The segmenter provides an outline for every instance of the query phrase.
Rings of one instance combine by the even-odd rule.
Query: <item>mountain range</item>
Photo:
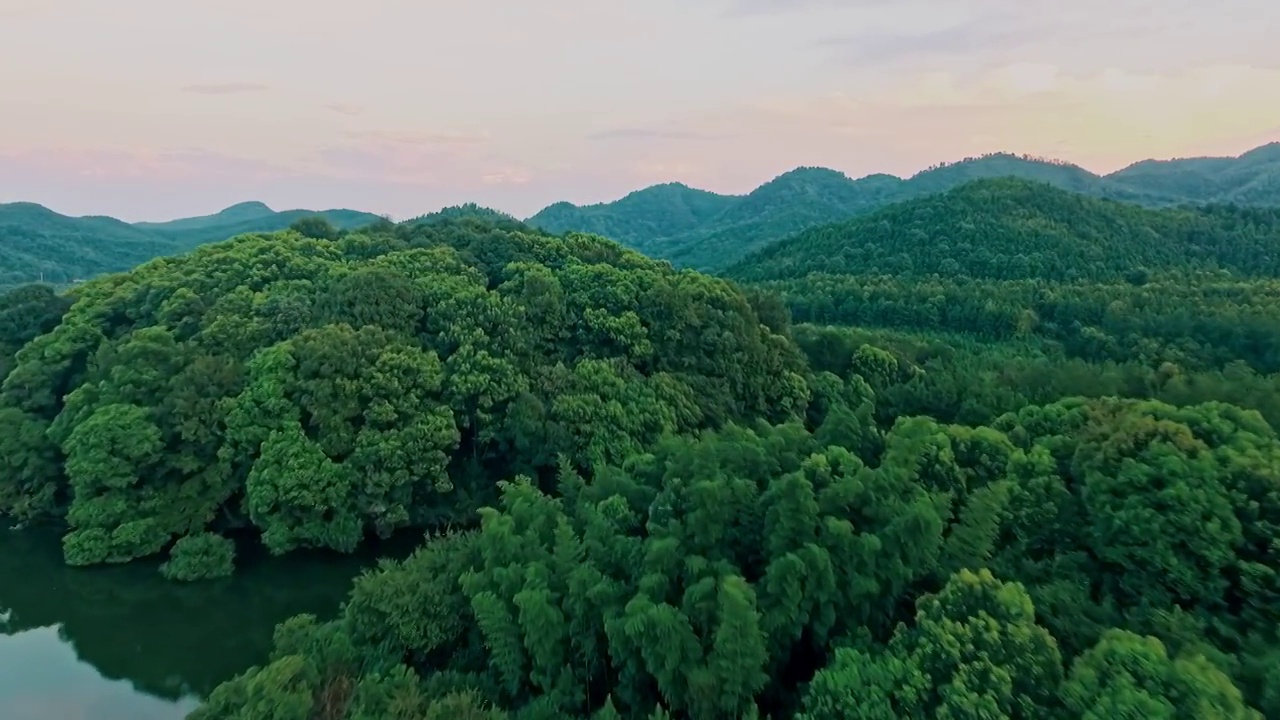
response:
[[[0,205],[0,288],[41,280],[59,287],[103,273],[125,270],[159,256],[177,254],[204,243],[224,239],[247,232],[264,232],[284,229],[300,218],[319,215],[340,229],[364,226],[381,218],[374,214],[342,209],[320,211],[300,210],[275,211],[259,201],[236,204],[216,214],[156,223],[127,223],[113,218],[98,216],[74,217],[62,215],[38,204],[21,202]]]
[[[673,182],[638,190],[614,202],[583,206],[563,202],[550,205],[526,221],[554,234],[575,229],[613,238],[648,255],[702,270],[719,271],[766,245],[812,227],[843,220],[892,204],[946,191],[974,180],[1003,177],[1040,181],[1071,192],[1153,206],[1189,204],[1280,205],[1280,143],[1271,143],[1235,157],[1143,161],[1107,175],[1098,175],[1075,165],[1046,159],[1000,153],[934,166],[907,178],[878,173],[855,180],[835,170],[807,167],[786,172],[745,195],[720,195]]]
[[[941,193],[976,180],[1006,177],[1037,181],[1078,194],[1151,206],[1222,204],[1280,206],[1280,141],[1235,156],[1142,161],[1103,176],[1068,163],[1002,152],[934,166],[907,178],[880,173],[856,179],[825,167],[803,167],[784,173],[744,195],[723,195],[672,182],[637,190],[614,202],[580,206],[565,202],[553,203],[525,221],[551,233],[582,231],[612,238],[652,257],[669,260],[675,265],[721,272],[760,249],[807,230],[856,218],[889,205]],[[376,214],[346,209],[277,211],[260,202],[243,202],[211,215],[160,222],[128,223],[108,217],[69,217],[32,203],[0,204],[0,289],[35,280],[61,286],[102,273],[124,270],[158,256],[177,254],[201,244],[244,233],[282,230],[303,217],[319,215],[341,230],[360,227],[383,219]],[[469,214],[494,212],[474,205],[452,210]]]

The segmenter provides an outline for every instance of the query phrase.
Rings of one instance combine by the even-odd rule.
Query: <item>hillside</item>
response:
[[[726,269],[725,275],[739,280],[752,281],[798,278],[816,272],[833,274],[965,277],[1005,280],[1114,280],[1136,271],[1228,271],[1239,276],[1280,277],[1280,210],[1267,208],[1154,209],[1067,192],[1045,183],[1008,178],[972,181],[946,193],[895,204],[845,222],[816,227],[773,244]]]
[[[1221,203],[1280,205],[1280,141],[1254,149],[1236,158],[1218,158],[1210,157],[1167,160],[1148,160],[1136,163],[1106,177],[1112,186],[1175,197]]]
[[[0,204],[0,289],[40,280],[56,285],[65,285],[106,272],[123,270],[155,257],[184,249],[168,237],[107,217],[68,217],[32,203]]]
[[[901,192],[901,181],[890,176],[879,175],[853,181],[843,174],[828,169],[811,167],[794,170],[779,176],[739,199],[716,218],[713,225],[644,246],[642,252],[671,261],[679,265],[701,268],[715,268],[747,251],[837,217],[846,217],[881,205]]]
[[[1153,206],[1218,203],[1280,205],[1280,144],[1270,144],[1237,157],[1145,162],[1103,177],[1074,165],[1038,158],[1000,153],[934,166],[905,179],[883,173],[854,180],[836,171],[819,168],[802,168],[780,175],[747,195],[725,196],[676,185],[662,185],[635,192],[617,202],[580,207],[562,201],[529,218],[528,223],[555,233],[575,229],[607,235],[654,257],[705,270],[719,270],[762,247],[807,228],[841,220],[890,204],[944,191],[974,180],[1009,177],[1045,182],[1072,192]],[[685,209],[694,197],[705,214],[694,214]]]
[[[62,287],[105,273],[127,270],[155,257],[180,253],[207,242],[225,239],[243,233],[283,230],[299,219],[319,214],[340,230],[359,227],[382,219],[372,214],[349,210],[331,210],[318,213],[306,210],[274,211],[260,203],[244,203],[212,215],[160,223],[127,223],[108,217],[69,217],[34,203],[0,204],[0,290],[31,282],[43,282]]]
[[[531,225],[556,234],[572,230],[596,234],[614,239],[637,248],[648,240],[675,235],[695,229],[712,220],[734,204],[735,198],[692,188],[680,183],[666,183],[635,191],[614,202],[579,207],[567,202],[560,202],[547,207],[527,220]]]
[[[930,333],[963,333],[989,342],[1042,337],[1073,358],[1156,367],[1228,371],[1234,367],[1270,374],[1280,370],[1280,209],[1225,206],[1154,209],[1066,192],[1044,183],[1001,178],[971,182],[947,193],[896,204],[851,220],[811,229],[759,251],[726,270],[725,276],[779,295],[795,321]]]

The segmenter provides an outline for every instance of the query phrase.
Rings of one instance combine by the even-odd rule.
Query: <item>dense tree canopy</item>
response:
[[[167,554],[166,577],[194,581],[227,575],[246,542],[280,555],[297,549],[372,550],[403,527],[428,531],[418,551],[359,576],[336,616],[301,615],[277,626],[270,656],[212,691],[192,720],[576,719],[1033,720],[1280,718],[1280,214],[1265,208],[1150,209],[1109,201],[1159,176],[1145,202],[1192,192],[1260,196],[1268,181],[1265,149],[1228,162],[1188,161],[1122,171],[1128,190],[1071,166],[999,155],[932,169],[909,181],[880,176],[858,181],[889,196],[904,182],[938,190],[998,168],[1023,167],[1079,195],[1027,180],[985,180],[802,234],[756,254],[728,272],[743,286],[652,260],[592,234],[547,235],[497,212],[466,205],[397,225],[383,220],[356,232],[310,218],[281,233],[247,235],[57,293],[45,286],[21,286],[0,298],[0,515],[62,523],[65,561],[79,566]],[[746,246],[790,223],[795,229],[854,197],[822,169],[803,169],[743,198],[723,198],[673,185],[629,197],[634,224],[602,205],[587,213],[600,233],[698,233],[715,223]]]
[[[61,319],[20,350],[0,394],[0,436],[7,464],[0,478],[0,511],[25,520],[57,515],[67,521],[66,558],[73,564],[119,562],[160,552],[180,537],[252,527],[277,554],[299,546],[352,550],[368,534],[387,535],[399,528],[469,521],[475,507],[493,497],[494,480],[518,472],[541,478],[562,458],[583,469],[621,462],[666,434],[688,432],[742,418],[784,419],[805,413],[808,399],[801,357],[794,345],[763,327],[745,296],[723,281],[670,269],[595,237],[555,239],[527,230],[500,229],[473,219],[436,219],[332,241],[290,233],[245,236],[83,285]]]
[[[1207,717],[1250,718],[1280,711],[1269,688],[1280,610],[1280,553],[1273,542],[1280,517],[1280,438],[1257,414],[1214,403],[1181,409],[1153,401],[1067,400],[1002,416],[989,427],[946,425],[924,418],[902,419],[882,433],[866,411],[873,398],[852,374],[814,433],[798,424],[739,426],[659,443],[620,466],[598,467],[588,478],[565,465],[553,491],[520,476],[503,485],[501,502],[480,511],[480,528],[433,540],[412,556],[359,579],[340,618],[324,624],[305,616],[279,627],[273,659],[221,687],[194,717],[203,720],[256,719],[255,708],[291,706],[289,718],[326,717],[444,717],[453,712],[512,718],[612,717],[997,718]]]

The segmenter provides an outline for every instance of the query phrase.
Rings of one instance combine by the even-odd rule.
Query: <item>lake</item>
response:
[[[58,533],[43,529],[17,531],[0,529],[0,706],[4,720],[179,720],[218,684],[268,657],[274,625],[292,615],[310,612],[324,618],[334,617],[360,569],[376,564],[373,552],[348,556],[327,553],[295,554],[277,560],[251,548],[239,562],[236,575],[229,579],[188,584],[169,582],[158,574],[159,561],[140,561],[123,566],[72,568],[63,563]],[[379,551],[401,557],[417,543],[414,537],[380,547]]]

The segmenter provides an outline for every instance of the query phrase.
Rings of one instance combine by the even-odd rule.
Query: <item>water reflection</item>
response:
[[[80,660],[72,647],[63,641],[59,628],[46,627],[25,631],[0,639],[0,705],[7,720],[176,720],[183,717],[199,703],[198,697],[190,696],[174,699],[157,698],[140,692],[127,680],[106,680],[90,665]]]
[[[137,563],[116,567],[75,569],[64,566],[57,534],[44,530],[0,531],[0,704],[5,720],[65,718],[69,720],[168,720],[182,717],[217,684],[267,657],[274,624],[301,611],[332,617],[347,593],[352,576],[373,562],[372,556],[306,555],[278,561],[259,556],[246,557],[235,578],[191,585],[167,582],[158,575],[156,563]],[[410,538],[389,549],[399,554],[413,544]]]

